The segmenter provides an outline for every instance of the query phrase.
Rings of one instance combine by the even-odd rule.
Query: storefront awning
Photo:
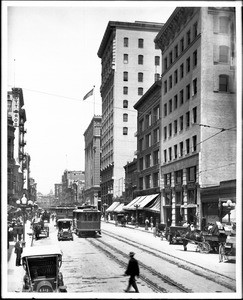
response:
[[[121,203],[117,201],[114,202],[110,205],[112,206],[109,206],[106,210],[106,212],[113,212],[116,207]]]
[[[149,206],[144,208],[144,209],[149,211],[156,212],[160,213],[161,205],[160,197],[159,197]]]
[[[153,194],[151,195],[141,196],[134,199],[132,202],[125,206],[124,207],[125,210],[136,210],[135,204],[136,205],[138,205],[138,209],[142,209],[145,208],[146,205],[151,204],[150,202],[154,200],[159,194]]]
[[[130,210],[134,208],[135,210],[134,205],[136,204],[143,198],[146,196],[140,196],[138,197],[137,197],[130,202],[130,203],[125,206],[124,207],[125,210]]]
[[[124,207],[124,203],[120,203],[113,211],[113,212],[118,213],[120,213],[124,211],[123,208]]]

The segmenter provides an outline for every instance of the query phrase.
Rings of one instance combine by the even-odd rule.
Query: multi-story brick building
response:
[[[85,143],[85,181],[84,196],[85,202],[87,202],[98,207],[100,210],[100,200],[99,202],[100,196],[100,147],[101,125],[101,116],[97,116],[95,115],[91,121],[88,127],[84,133]]]
[[[123,208],[129,211],[135,211],[135,206],[138,205],[138,209],[140,213],[140,220],[144,223],[146,216],[152,217],[159,222],[160,216],[160,204],[157,209],[150,210],[150,206],[156,205],[156,201],[160,202],[160,177],[159,173],[160,169],[160,125],[161,121],[160,114],[161,88],[161,81],[157,80],[138,101],[134,106],[137,111],[137,183],[137,187],[133,194],[133,201]]]
[[[84,190],[85,180],[85,172],[83,171],[71,171],[65,170],[63,175],[62,176],[62,201],[59,205],[69,206],[81,204],[84,202],[83,194]]]
[[[154,39],[163,25],[162,23],[138,22],[131,23],[127,22],[110,21],[108,24],[98,51],[98,57],[101,58],[102,70],[102,80],[100,89],[102,100],[102,122],[101,145],[102,152],[101,157],[101,198],[102,204],[111,205],[113,199],[122,195],[124,191],[124,165],[133,159],[136,148],[136,138],[134,135],[137,129],[137,121],[136,110],[132,107],[160,75],[161,69],[161,52],[154,43]]]
[[[13,204],[17,201],[15,200],[22,198],[24,192],[28,197],[28,185],[29,163],[26,161],[30,158],[26,154],[24,148],[26,144],[25,138],[24,138],[26,131],[24,127],[26,120],[26,115],[24,107],[24,100],[23,93],[21,88],[12,88],[12,90],[8,92],[7,98],[8,102],[8,200]]]
[[[161,133],[161,150],[160,154],[161,166],[161,186],[163,195],[161,216],[162,222],[179,225],[184,219],[201,226],[200,221],[205,217],[207,222],[213,222],[219,218],[218,208],[220,201],[224,201],[222,194],[210,192],[212,187],[220,187],[222,181],[234,182],[236,178],[236,107],[235,64],[235,11],[233,7],[177,7],[154,40],[161,49],[163,58],[162,72]],[[226,195],[235,202],[235,188],[233,193]]]

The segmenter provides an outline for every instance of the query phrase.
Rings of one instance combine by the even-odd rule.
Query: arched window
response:
[[[138,55],[138,64],[143,65],[143,55]]]
[[[128,94],[128,87],[123,87],[123,94],[126,95]]]
[[[128,127],[123,127],[123,135],[128,135]]]
[[[126,36],[124,39],[124,47],[128,47],[128,38]]]
[[[219,75],[219,91],[224,92],[228,92],[229,88],[229,76],[227,75],[221,74],[223,75]]]
[[[138,82],[143,82],[143,74],[144,73],[140,72],[138,74]]]
[[[124,54],[123,56],[123,60],[124,64],[127,64],[128,62],[128,54]]]
[[[123,122],[128,122],[128,115],[129,114],[125,113],[123,115]]]
[[[128,100],[123,100],[123,108],[128,108]]]
[[[123,81],[128,81],[128,72],[123,72]]]
[[[228,62],[229,48],[228,46],[220,46],[219,49],[219,62],[223,62],[227,63]]]

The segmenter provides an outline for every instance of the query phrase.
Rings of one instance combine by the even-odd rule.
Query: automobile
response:
[[[23,249],[22,258],[22,265],[25,271],[25,274],[23,280],[23,285],[22,292],[35,292],[42,293],[63,292],[67,292],[67,287],[64,285],[63,276],[60,270],[62,263],[62,252],[58,246],[54,245],[49,245],[47,246],[36,246],[25,248]]]
[[[58,241],[63,240],[73,240],[72,223],[72,219],[68,218],[63,218],[65,219],[59,219],[57,222],[58,231],[57,235]]]

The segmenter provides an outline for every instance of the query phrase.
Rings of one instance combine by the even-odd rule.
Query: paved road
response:
[[[238,264],[236,266],[233,256],[231,263],[218,263],[218,254],[201,254],[203,259],[199,259],[198,253],[195,252],[195,245],[190,245],[187,254],[183,251],[179,251],[182,245],[169,245],[168,241],[162,240],[158,237],[154,237],[151,230],[146,231],[143,227],[135,228],[135,226],[127,225],[127,230],[131,230],[134,231],[138,230],[143,232],[145,236],[153,240],[153,245],[156,245],[156,247],[161,247],[163,244],[163,248],[167,248],[170,253],[174,252],[175,254],[180,256],[183,260],[186,258],[192,262],[199,263],[210,269],[215,270],[231,277],[232,278],[236,278],[238,275],[240,273],[239,287],[241,286],[241,272],[236,272],[236,268]],[[2,297],[4,297],[5,293],[12,298],[16,298],[16,293],[21,292],[22,288],[22,279],[24,275],[24,271],[22,266],[15,266],[15,261],[16,257],[14,251],[14,242],[10,242],[10,246],[6,256],[7,263],[4,267],[4,262],[2,265],[4,271],[5,266],[7,271],[6,276],[2,275]],[[32,236],[29,234],[31,231],[29,222],[27,222],[26,227],[26,247],[30,247],[31,245]],[[101,222],[105,226],[114,226],[114,230],[116,227],[112,221],[111,221],[108,223]]]

